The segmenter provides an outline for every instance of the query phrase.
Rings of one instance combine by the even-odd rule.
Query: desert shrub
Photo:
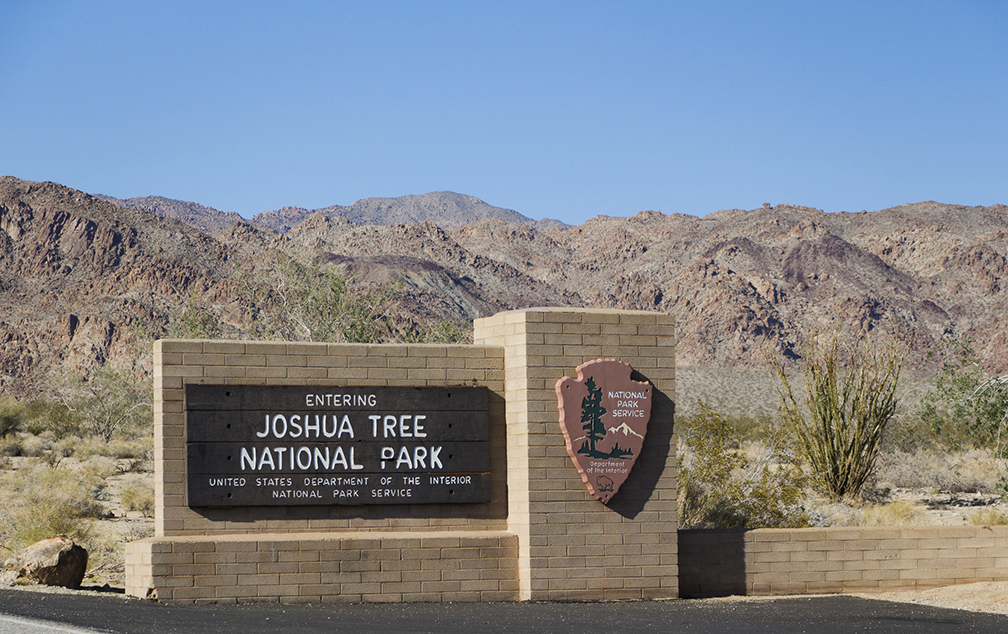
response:
[[[39,540],[63,534],[79,542],[86,541],[91,535],[90,519],[102,516],[104,511],[100,503],[92,498],[90,493],[97,479],[93,474],[78,472],[63,468],[55,469],[39,464],[34,467],[20,470],[15,474],[0,474],[0,488],[4,502],[0,509],[0,543],[10,551],[15,552]]]
[[[124,485],[120,495],[122,503],[128,511],[139,511],[148,517],[152,515],[154,510],[154,493],[153,486],[146,482],[138,478],[133,478]]]
[[[10,436],[1,438],[0,439],[0,457],[20,456],[23,452],[22,440],[15,436]]]
[[[405,343],[471,343],[473,336],[473,327],[471,322],[461,324],[445,320],[439,320],[429,325],[418,323],[412,323],[404,327],[397,328],[396,337]]]
[[[114,441],[104,445],[101,454],[119,459],[142,460],[146,459],[153,446],[153,441],[150,437],[145,437],[127,441],[127,440]]]
[[[23,413],[22,409],[15,401],[4,400],[0,402],[0,437],[5,437],[20,431],[23,422]]]
[[[73,456],[76,452],[76,441],[72,438],[64,438],[52,444],[48,452],[42,455],[43,462],[54,468],[58,467],[65,459]]]
[[[872,471],[886,425],[896,412],[898,402],[896,392],[899,374],[910,345],[893,340],[885,349],[879,349],[869,337],[862,338],[845,360],[841,358],[839,339],[836,334],[824,343],[814,334],[803,350],[802,368],[805,385],[805,402],[799,402],[792,389],[786,371],[778,358],[768,352],[767,357],[777,380],[782,415],[794,432],[799,450],[811,468],[813,480],[824,493],[838,499],[858,495]]]
[[[70,418],[76,417],[80,422],[78,428],[96,436],[105,442],[109,442],[115,434],[125,429],[141,427],[147,429],[152,423],[152,391],[150,381],[137,381],[128,371],[115,369],[106,365],[99,369],[89,381],[71,381],[61,387],[62,404],[53,410],[63,409]]]
[[[975,492],[993,492],[997,490],[999,479],[999,466],[985,451],[975,449],[953,453],[939,450],[920,450],[912,452],[893,451],[880,453],[872,477],[876,483],[883,483],[896,488],[929,490],[950,493]]]
[[[881,444],[881,451],[888,452],[914,453],[920,451],[933,451],[945,445],[940,437],[933,432],[929,424],[915,414],[896,417],[886,426]]]
[[[395,285],[384,285],[372,290],[352,285],[346,276],[333,266],[313,262],[305,265],[284,254],[275,254],[275,261],[266,274],[246,274],[243,281],[244,291],[243,302],[248,313],[251,331],[256,337],[294,341],[318,341],[367,343],[376,341],[389,333],[384,314],[388,305],[398,291]]]
[[[211,339],[220,338],[222,333],[219,320],[213,309],[208,309],[199,305],[198,289],[194,285],[186,302],[171,312],[167,336],[172,338],[193,339]]]
[[[21,441],[21,455],[28,457],[41,457],[52,448],[54,443],[52,434],[45,433],[38,436],[30,436],[24,437]]]
[[[861,511],[861,517],[858,525],[865,526],[888,526],[919,525],[928,524],[928,518],[926,510],[923,506],[907,501],[896,501],[884,504],[867,505]]]
[[[926,525],[930,522],[925,506],[908,501],[899,501],[884,503],[862,503],[856,500],[845,499],[840,501],[828,502],[821,506],[820,511],[829,519],[822,525],[842,526],[893,526]]]
[[[678,512],[680,528],[729,528],[800,527],[808,524],[808,516],[799,503],[805,482],[804,473],[777,446],[765,452],[757,459],[751,460],[731,446],[738,446],[738,440],[732,438],[727,422],[706,403],[700,402],[698,415],[687,423],[680,432],[678,487]]]
[[[1003,512],[995,509],[982,509],[969,516],[970,523],[976,525],[1008,525],[1008,513]]]
[[[1008,451],[1008,434],[1005,429],[1008,424],[1008,376],[998,376],[985,369],[980,363],[969,341],[946,340],[931,353],[936,354],[952,351],[952,359],[943,364],[933,390],[929,391],[922,399],[919,413],[920,418],[928,424],[933,432],[946,438],[949,445],[956,447],[966,444],[991,449],[997,457],[1004,457]]]
[[[999,376],[989,371],[980,364],[975,351],[968,340],[963,341],[947,340],[931,352],[936,354],[952,352],[951,359],[943,364],[933,389],[922,398],[919,414],[920,418],[928,423],[935,434],[940,435],[948,446],[958,449],[967,446],[982,448],[989,452],[994,460],[1008,458],[1008,375]],[[1003,499],[1008,499],[1008,472],[1002,464],[997,489]]]
[[[25,431],[35,435],[50,434],[59,439],[80,434],[83,417],[77,412],[70,410],[61,403],[40,403],[42,410],[38,414],[27,421],[24,427]]]

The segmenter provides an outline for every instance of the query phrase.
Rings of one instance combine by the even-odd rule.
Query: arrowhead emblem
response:
[[[565,376],[556,383],[561,430],[565,438],[567,450],[590,493],[603,503],[608,503],[624,482],[640,454],[651,413],[652,387],[650,383],[631,380],[632,366],[614,359],[599,359],[577,366],[577,380]]]

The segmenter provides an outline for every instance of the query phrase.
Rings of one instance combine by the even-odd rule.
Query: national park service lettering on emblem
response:
[[[560,426],[566,442],[567,450],[590,493],[603,503],[608,503],[626,480],[641,451],[651,413],[652,387],[650,383],[631,380],[632,366],[614,359],[597,359],[576,367],[577,380],[565,376],[556,383]]]

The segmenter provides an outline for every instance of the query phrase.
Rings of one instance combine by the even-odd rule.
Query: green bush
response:
[[[841,356],[838,336],[834,334],[825,344],[814,334],[803,350],[802,368],[805,385],[805,400],[800,403],[793,392],[783,365],[777,357],[768,353],[767,357],[776,378],[783,416],[795,434],[799,451],[811,468],[813,481],[827,495],[835,499],[858,496],[871,473],[880,448],[885,428],[896,412],[898,403],[896,389],[902,364],[909,350],[908,344],[894,340],[884,349],[879,349],[869,337],[862,338],[844,361]]]
[[[0,543],[11,552],[16,552],[40,540],[63,534],[78,542],[87,541],[92,534],[90,520],[101,516],[104,511],[102,505],[89,494],[100,480],[94,474],[78,472],[63,468],[54,469],[40,464],[30,468],[0,476],[0,495],[5,502],[0,508]]]
[[[927,423],[935,434],[945,438],[948,444],[956,448],[966,444],[989,449],[998,457],[1005,457],[1008,452],[1008,376],[998,376],[988,371],[980,364],[975,351],[968,340],[962,342],[949,340],[942,343],[932,354],[941,353],[943,348],[953,352],[953,359],[943,364],[933,390],[928,392],[922,399],[918,412],[920,419]]]
[[[0,457],[20,456],[23,452],[23,447],[22,440],[14,436],[0,438]]]
[[[465,324],[460,324],[445,320],[439,320],[429,326],[418,323],[412,323],[405,327],[398,329],[396,336],[405,343],[472,343],[473,331],[472,321]]]
[[[23,421],[23,414],[20,408],[16,402],[8,401],[0,401],[0,437],[5,437],[20,431]]]
[[[678,479],[678,515],[680,528],[733,528],[800,527],[808,525],[808,516],[800,504],[805,482],[804,473],[789,457],[781,435],[767,436],[771,441],[757,460],[751,460],[731,446],[739,446],[726,420],[704,402],[699,402],[699,414],[680,428],[680,455]]]
[[[53,408],[53,420],[62,418],[78,421],[75,425],[67,425],[67,432],[72,426],[95,436],[108,443],[114,435],[126,429],[139,428],[146,430],[152,425],[153,413],[151,404],[152,390],[149,380],[139,381],[130,373],[125,370],[118,370],[106,365],[96,371],[89,381],[72,381],[61,386],[62,403]]]
[[[0,402],[0,437],[10,436],[18,432],[26,430],[31,431],[30,427],[36,420],[45,415],[48,405],[40,401],[22,402],[3,398]]]
[[[385,317],[386,308],[399,289],[393,285],[384,285],[374,290],[352,286],[346,276],[333,266],[316,263],[303,264],[284,254],[277,252],[275,261],[266,274],[246,274],[243,281],[245,291],[243,301],[249,317],[249,328],[256,337],[294,341],[314,341],[368,343],[376,341],[387,335],[389,330]]]
[[[153,487],[138,479],[134,479],[123,487],[121,494],[121,501],[128,511],[140,511],[147,517],[151,516],[154,511],[154,492]]]
[[[186,302],[172,311],[170,315],[167,336],[171,338],[192,339],[213,339],[221,337],[222,332],[218,318],[214,309],[199,306],[199,293],[194,285]]]

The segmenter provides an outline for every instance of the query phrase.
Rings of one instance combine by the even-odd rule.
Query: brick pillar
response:
[[[504,347],[507,412],[508,530],[517,535],[520,598],[524,600],[582,600],[668,598],[678,596],[675,438],[673,434],[674,394],[674,319],[664,314],[636,311],[534,308],[502,313],[475,321],[474,343]],[[559,425],[555,383],[564,376],[576,377],[576,366],[597,358],[614,358],[629,364],[654,385],[654,399],[645,445],[629,478],[607,506],[597,501],[586,489],[565,448]]]

